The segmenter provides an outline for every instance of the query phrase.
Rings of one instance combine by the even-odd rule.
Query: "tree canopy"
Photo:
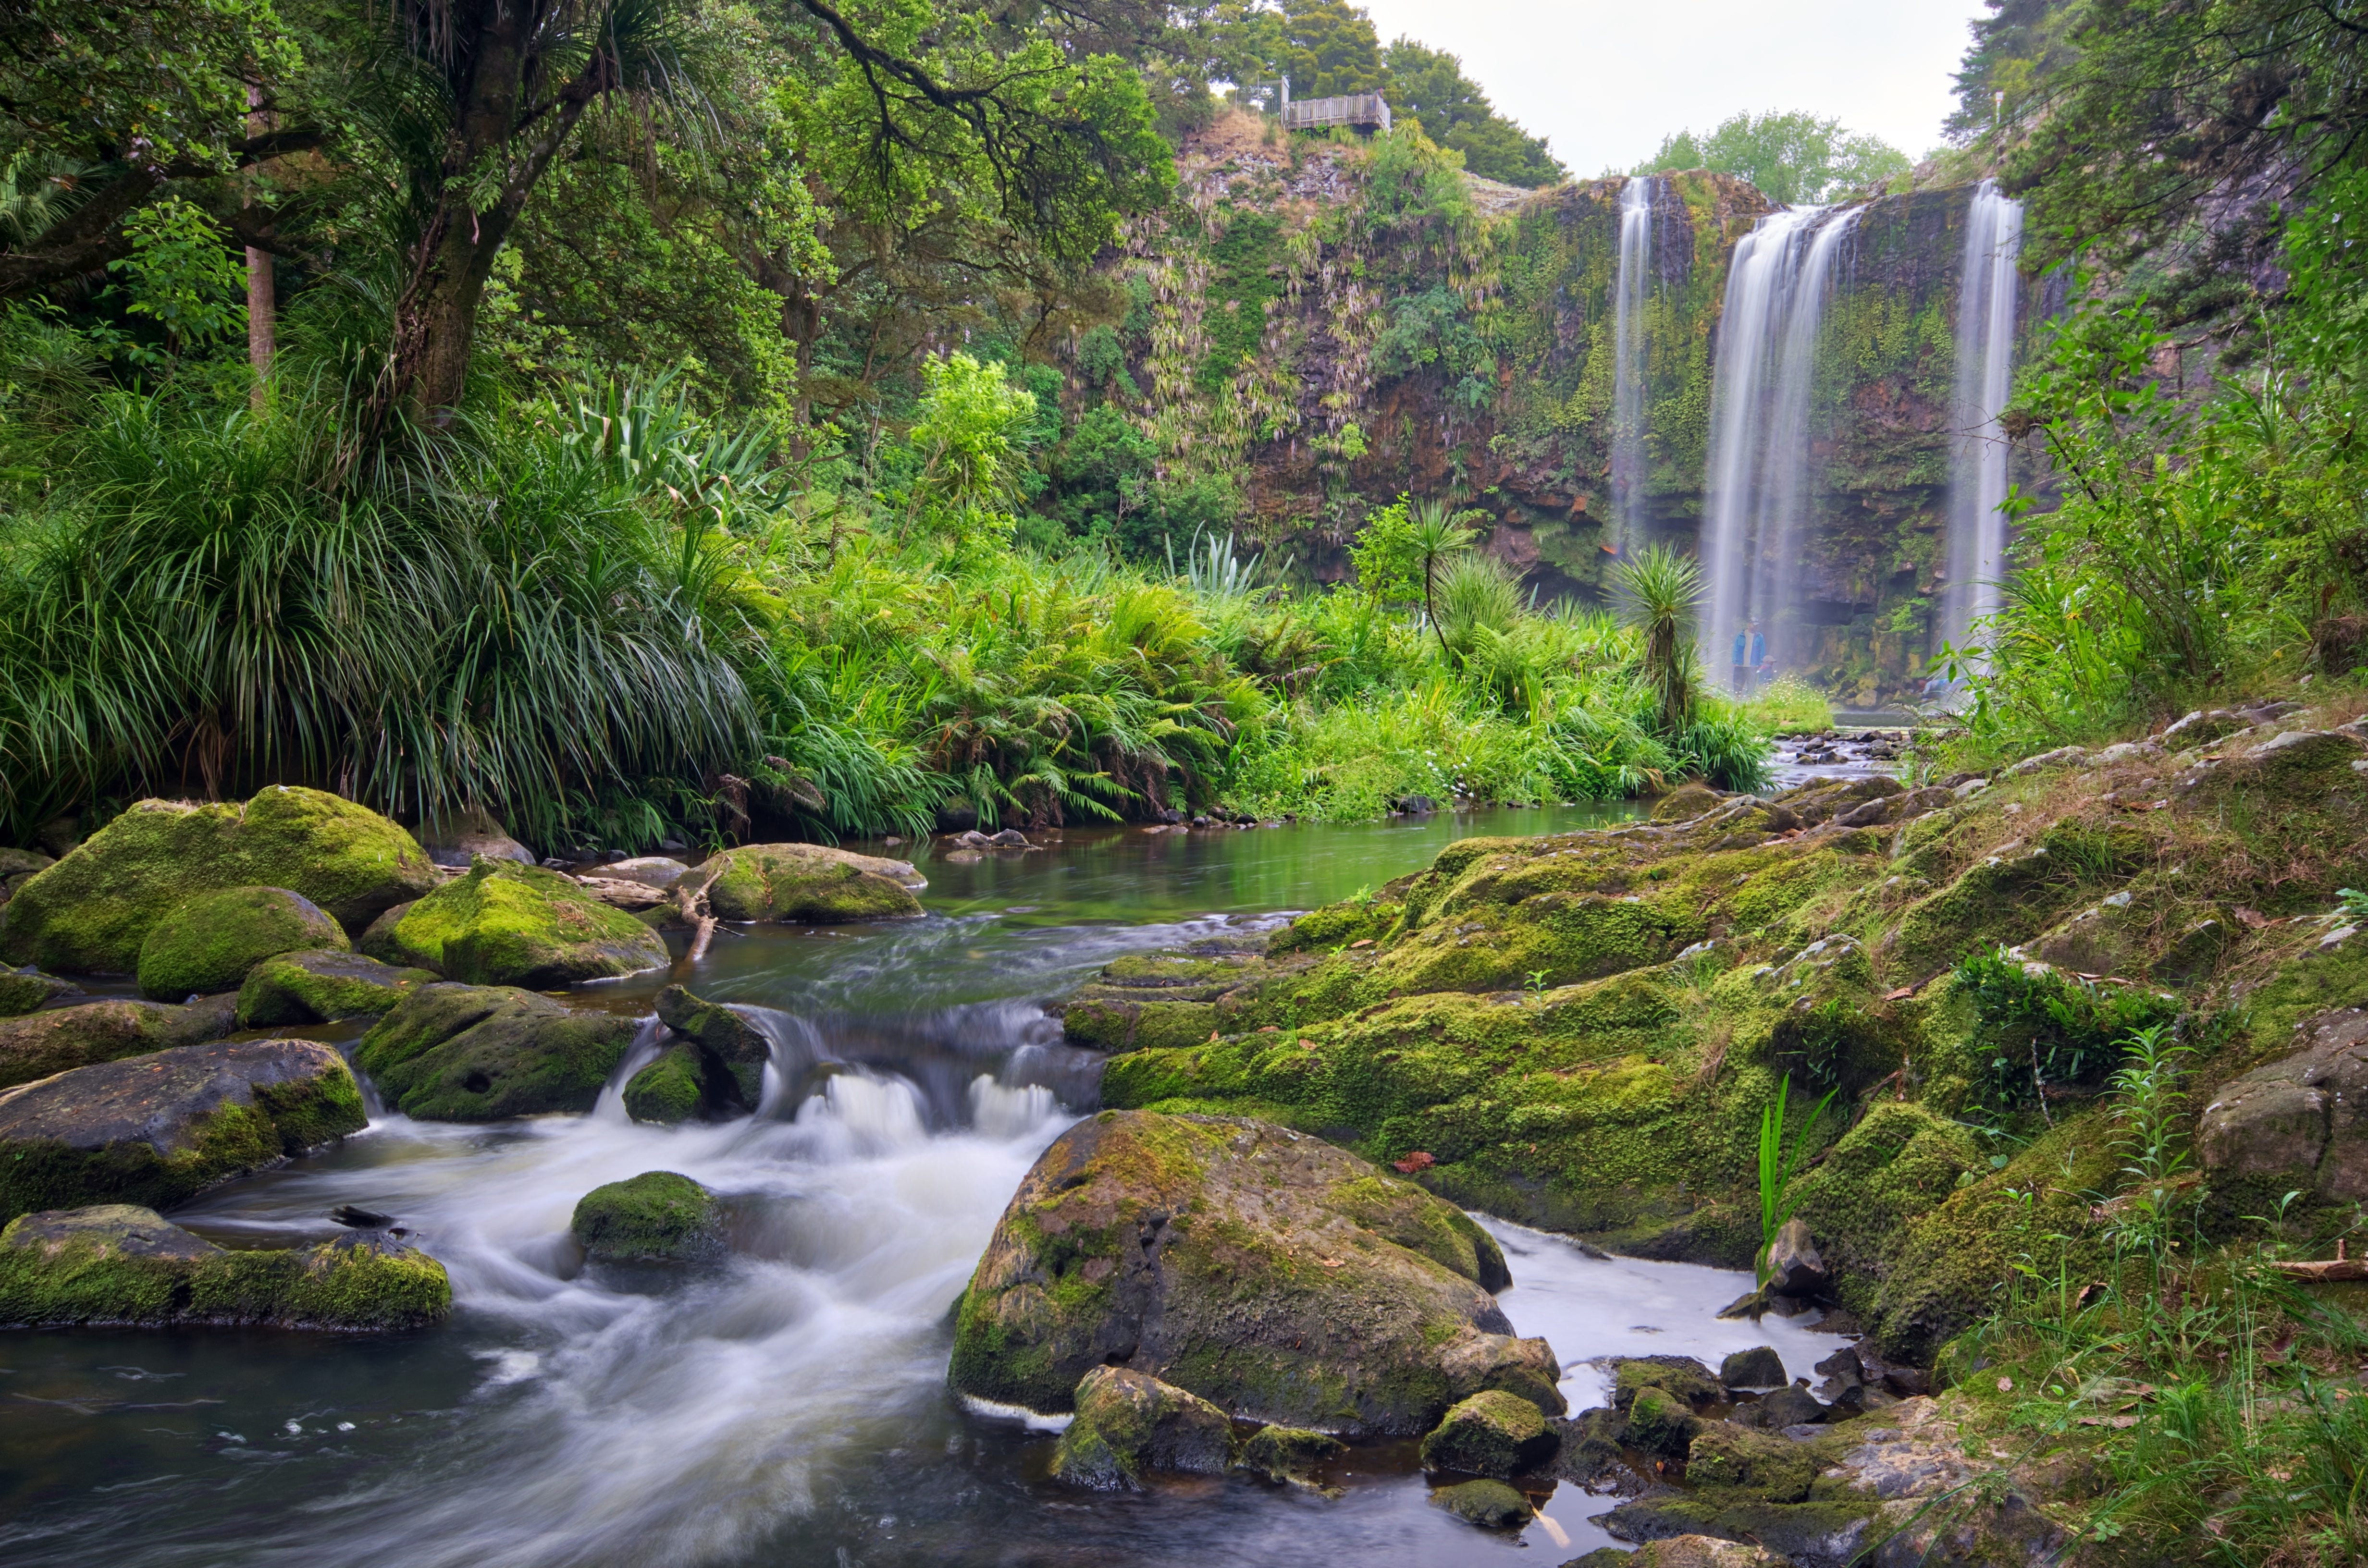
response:
[[[1881,184],[1910,169],[1908,156],[1877,138],[1846,132],[1839,120],[1799,111],[1746,112],[1731,117],[1704,136],[1684,130],[1665,138],[1659,151],[1629,172],[1641,175],[1704,167],[1745,177],[1771,200],[1789,205],[1829,200],[1843,192]]]

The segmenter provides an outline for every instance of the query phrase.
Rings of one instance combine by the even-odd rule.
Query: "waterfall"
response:
[[[1629,179],[1621,191],[1618,263],[1614,290],[1614,394],[1611,465],[1613,503],[1607,548],[1616,556],[1643,528],[1642,494],[1644,474],[1643,310],[1646,284],[1652,269],[1652,214],[1656,180],[1647,177]]]
[[[1951,644],[1964,646],[1975,624],[1999,608],[2008,522],[2000,508],[2007,495],[2009,448],[1997,424],[2009,394],[2017,319],[2017,262],[2021,237],[2022,207],[1985,179],[1972,199],[1968,211],[1955,332],[1955,382],[1952,426],[1959,437],[1952,456],[1941,634]]]
[[[1721,319],[1713,375],[1702,549],[1708,583],[1700,633],[1706,665],[1713,672],[1728,667],[1735,635],[1756,620],[1779,667],[1797,663],[1809,650],[1797,611],[1809,491],[1809,413],[1818,333],[1842,242],[1864,209],[1787,208],[1763,217],[1734,253]]]

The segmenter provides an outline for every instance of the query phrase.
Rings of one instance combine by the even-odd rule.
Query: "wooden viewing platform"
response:
[[[1290,102],[1282,105],[1281,117],[1286,131],[1317,130],[1344,125],[1367,133],[1391,129],[1391,110],[1381,93],[1365,93]]]

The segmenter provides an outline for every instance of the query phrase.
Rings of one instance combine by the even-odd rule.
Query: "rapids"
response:
[[[1582,825],[1613,813],[1567,810],[1186,835],[1074,832],[1044,850],[964,865],[928,861],[928,919],[834,933],[761,928],[723,937],[689,983],[704,995],[754,1006],[776,1050],[766,1108],[751,1120],[671,1130],[632,1124],[611,1093],[593,1114],[471,1128],[382,1115],[343,1145],[218,1189],[172,1217],[225,1245],[285,1244],[336,1233],[326,1211],[346,1202],[393,1213],[451,1271],[457,1311],[443,1329],[386,1339],[235,1331],[9,1332],[0,1345],[0,1557],[13,1564],[140,1568],[304,1563],[309,1568],[574,1568],[577,1565],[1209,1564],[1324,1561],[1440,1565],[1494,1562],[1511,1545],[1429,1508],[1410,1444],[1359,1450],[1329,1474],[1337,1498],[1235,1479],[1170,1482],[1142,1496],[1084,1495],[1048,1482],[1049,1425],[962,1412],[943,1389],[948,1312],[1011,1192],[1040,1151],[1091,1100],[1099,1059],[1065,1047],[1039,1005],[1111,957],[1338,898],[1419,867],[1452,836]],[[1573,1408],[1600,1401],[1605,1353],[1721,1354],[1765,1341],[1799,1373],[1836,1341],[1793,1324],[1719,1324],[1711,1313],[1748,1282],[1721,1270],[1588,1258],[1562,1239],[1492,1221],[1514,1270],[1503,1304],[1520,1332],[1547,1334],[1565,1361]],[[736,1256],[712,1272],[586,1267],[566,1229],[575,1201],[592,1187],[656,1168],[681,1171],[729,1197]],[[1611,1505],[1565,1485],[1521,1538],[1556,1562],[1606,1540],[1586,1519]],[[640,1014],[659,977],[585,991],[579,999]]]

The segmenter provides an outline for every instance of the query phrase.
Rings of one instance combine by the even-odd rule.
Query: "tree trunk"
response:
[[[245,251],[247,282],[248,352],[255,381],[250,392],[251,408],[260,414],[267,402],[267,381],[276,350],[276,296],[273,256],[269,252],[249,244]],[[261,137],[271,129],[270,116],[261,110],[262,88],[251,84],[247,90],[248,112],[246,129],[250,138]]]

